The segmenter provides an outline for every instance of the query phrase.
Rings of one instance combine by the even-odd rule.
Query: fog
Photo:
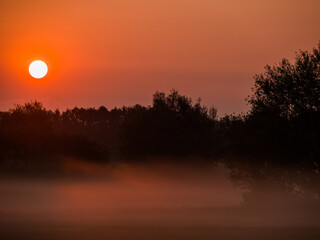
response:
[[[235,186],[228,178],[228,171],[222,166],[214,164],[197,165],[187,164],[183,166],[176,164],[162,163],[158,161],[148,164],[109,164],[105,165],[93,164],[69,159],[61,162],[60,170],[64,173],[59,177],[6,177],[2,176],[0,184],[0,239],[159,239],[211,239],[215,236],[219,239],[238,239],[242,237],[246,239],[268,239],[272,238],[281,239],[313,239],[320,236],[319,208],[314,206],[312,202],[301,202],[269,192],[265,193],[266,198],[257,204],[247,205],[243,199],[243,193],[249,191]]]

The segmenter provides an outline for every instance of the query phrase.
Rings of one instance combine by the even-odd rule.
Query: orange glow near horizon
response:
[[[238,1],[234,0],[226,1],[215,0],[211,1],[181,0],[162,1],[136,0],[113,0],[109,1],[93,0],[75,1],[71,0],[41,1],[6,0],[0,2],[0,15],[1,27],[0,50],[1,54],[0,63],[0,111],[10,108],[15,104],[37,99],[49,108],[83,107],[104,105],[109,107],[138,104],[149,105],[153,94],[156,90],[168,92],[172,87],[194,99],[201,97],[204,104],[217,106],[220,115],[234,112],[239,113],[248,109],[244,100],[253,85],[252,75],[262,72],[265,65],[277,63],[284,57],[293,60],[295,51],[300,49],[309,50],[317,45],[320,38],[319,26],[320,22],[320,2],[315,0],[254,1],[250,0]],[[50,71],[45,81],[37,81],[29,75],[28,66],[34,59],[41,59],[47,64]]]

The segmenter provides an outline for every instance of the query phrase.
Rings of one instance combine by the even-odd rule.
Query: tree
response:
[[[185,96],[179,94],[177,90],[173,90],[167,95],[161,92],[156,92],[153,97],[153,105],[148,107],[143,107],[139,105],[125,109],[125,113],[123,122],[120,128],[120,133],[122,145],[122,151],[125,155],[138,157],[143,156],[163,155],[178,156],[197,155],[206,156],[210,155],[212,151],[212,132],[216,114],[216,109],[212,107],[209,111],[206,107],[201,105],[200,100],[193,104],[191,99]]]
[[[247,100],[252,107],[251,112],[253,113],[264,112],[273,113],[286,118],[290,118],[302,115],[308,112],[316,112],[320,111],[320,41],[318,47],[313,49],[311,53],[307,51],[301,51],[296,54],[295,64],[291,64],[287,59],[283,59],[279,64],[272,67],[268,65],[265,68],[265,72],[261,74],[255,75],[255,84],[253,89],[253,95]]]
[[[298,185],[304,190],[319,192],[320,182],[320,110],[320,42],[318,46],[311,51],[300,51],[296,54],[295,63],[290,63],[288,59],[283,59],[280,63],[274,66],[266,65],[264,73],[254,75],[255,83],[252,89],[253,93],[248,99],[251,109],[241,128],[242,143],[237,143],[238,148],[251,148],[242,160],[235,160],[230,162],[231,169],[234,177],[240,180],[257,183],[257,179],[264,181],[272,179],[280,182],[287,186],[291,186],[290,190],[297,189]],[[242,175],[246,177],[241,179]]]

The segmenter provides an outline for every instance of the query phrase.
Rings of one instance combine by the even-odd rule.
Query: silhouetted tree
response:
[[[320,119],[320,44],[311,53],[304,51],[297,52],[295,63],[291,64],[287,59],[283,59],[280,64],[273,66],[266,66],[264,73],[255,76],[255,84],[253,89],[253,94],[249,97],[248,101],[252,109],[244,119],[223,119],[220,124],[225,128],[223,131],[227,140],[225,147],[232,151],[229,155],[242,158],[235,158],[228,162],[232,177],[245,183],[260,185],[262,183],[276,181],[278,185],[282,184],[290,191],[299,189],[303,191],[308,189],[319,192],[320,186],[320,178],[319,174],[320,168],[320,129],[319,125]]]
[[[255,84],[253,90],[253,94],[248,101],[252,107],[252,113],[264,112],[276,114],[287,119],[302,115],[311,112],[320,112],[320,79],[320,42],[317,48],[313,49],[312,53],[305,51],[301,51],[297,53],[295,63],[291,64],[287,59],[283,59],[280,64],[272,67],[268,65],[264,68],[267,70],[263,73],[255,76]]]
[[[87,136],[79,134],[70,134],[59,129],[61,124],[61,115],[59,111],[53,112],[44,108],[40,102],[36,102],[27,103],[23,105],[16,105],[15,108],[0,114],[0,133],[1,149],[0,159],[2,159],[2,164],[15,167],[19,165],[26,169],[35,167],[40,164],[44,164],[50,160],[54,156],[66,155],[84,158],[98,159],[105,156],[104,152],[100,148],[94,141],[90,140]]]
[[[172,90],[168,96],[161,92],[156,92],[153,97],[153,105],[147,108],[137,105],[131,108],[126,108],[124,119],[121,129],[122,149],[125,155],[132,156],[168,155],[179,156],[197,155],[208,156],[212,153],[212,136],[213,126],[216,115],[216,111],[213,107],[211,110],[211,116],[207,108],[201,105],[199,101],[193,104],[191,99],[185,96],[179,94],[177,90]]]

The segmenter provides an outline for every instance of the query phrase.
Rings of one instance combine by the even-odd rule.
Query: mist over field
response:
[[[211,239],[215,237],[222,239],[237,239],[241,237],[248,239],[268,239],[272,238],[279,239],[299,239],[303,235],[304,239],[313,239],[320,236],[319,206],[307,199],[301,200],[274,192],[265,192],[265,198],[249,203],[244,202],[243,195],[248,189],[239,188],[232,183],[228,176],[228,170],[218,164],[189,164],[182,166],[175,164],[169,164],[167,160],[158,159],[152,163],[140,164],[133,163],[125,164],[95,164],[73,159],[63,159],[60,166],[62,172],[60,176],[41,178],[32,176],[22,177],[2,177],[0,183],[0,239],[116,239]]]
[[[84,101],[77,101],[76,94],[58,91],[67,103],[69,99],[83,105],[70,108],[50,109],[37,99],[38,94],[33,95],[36,100],[19,104],[0,112],[0,240],[23,239],[93,239],[135,239],[140,240],[159,239],[219,239],[223,240],[240,239],[285,239],[320,239],[320,46],[320,42],[311,51],[299,50],[295,55],[294,61],[284,58],[274,65],[266,65],[264,71],[253,76],[254,84],[246,100],[249,110],[244,113],[220,115],[219,100],[216,105],[205,106],[200,98],[194,99],[173,88],[168,92],[155,90],[152,96],[152,105],[142,105],[137,102],[119,107],[108,108],[112,102],[106,101],[104,105],[87,107],[91,103],[101,102],[109,91],[116,91],[109,82],[110,75],[101,73],[94,75],[83,74],[79,79],[66,82],[75,92],[79,86]],[[12,81],[12,97],[20,89],[27,94],[27,83],[22,84],[22,80],[35,81],[32,85],[45,95],[44,87],[53,92],[50,84],[58,79],[54,73],[54,63],[49,58],[30,62],[28,79],[20,68],[22,78],[16,82]],[[190,65],[185,65],[186,69],[178,68],[185,86],[191,80],[190,73],[198,79],[192,83],[226,104],[236,101],[229,98],[235,91],[241,91],[236,84],[228,84],[228,91],[215,96],[220,91],[216,81],[215,90],[210,85],[215,82],[202,79],[206,75],[189,66],[203,64],[193,57]],[[232,76],[241,86],[241,65],[231,63],[236,54],[232,47],[240,47],[229,42],[220,51],[219,62],[225,59],[227,64],[219,76],[237,70]],[[133,85],[143,91],[147,91],[147,85],[129,79],[120,83],[122,95],[126,95]],[[21,52],[14,61],[18,70],[20,56],[21,64],[31,58]],[[185,60],[190,49],[186,44],[180,59]],[[124,64],[118,71],[131,75],[127,68],[131,65]],[[163,55],[163,61],[170,64],[176,62],[173,58]],[[98,74],[104,84],[94,83]],[[208,56],[208,68],[215,62]],[[161,76],[173,85],[161,69]],[[165,50],[172,51],[163,44],[161,51]],[[101,70],[107,70],[102,60]],[[240,50],[241,61],[246,58]],[[291,21],[281,14],[286,23]],[[211,47],[212,43],[207,38],[206,43]],[[228,100],[223,100],[222,95],[229,96]],[[32,47],[27,47],[28,51],[33,52]],[[232,54],[225,52],[229,47]],[[8,9],[12,4],[4,4]],[[252,8],[255,15],[259,12]],[[146,59],[151,65],[156,64]]]

